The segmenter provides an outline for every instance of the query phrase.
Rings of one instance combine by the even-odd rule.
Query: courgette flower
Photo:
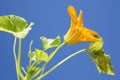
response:
[[[92,30],[88,29],[85,27],[84,27],[82,18],[83,14],[83,13],[81,10],[79,16],[77,16],[76,11],[73,6],[69,5],[71,6],[68,6],[68,13],[71,19],[71,24],[70,28],[64,37],[64,42],[67,44],[75,44],[81,42],[92,42],[99,41],[99,39],[94,36],[99,34],[98,33]]]

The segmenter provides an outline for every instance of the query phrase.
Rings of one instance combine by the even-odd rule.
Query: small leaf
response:
[[[26,74],[27,73],[24,67],[21,66],[21,70]]]
[[[88,48],[87,47],[86,51],[88,54],[92,59],[96,65],[97,68],[100,73],[102,72],[107,74],[114,75],[114,71],[112,65],[110,61],[110,55],[106,55],[103,48],[103,42],[102,37],[100,42],[92,42]]]
[[[48,59],[49,57],[47,53],[41,50],[37,49],[35,49],[36,56],[36,60],[40,60],[43,61],[48,62]]]
[[[35,52],[30,52],[29,51],[28,56],[32,61],[36,61],[36,56]]]
[[[102,39],[101,37],[99,42],[93,42],[92,45],[91,43],[89,47],[96,53],[96,51],[100,50],[103,46],[103,42],[104,43]]]
[[[42,37],[39,38],[42,40],[44,50],[46,50],[53,47],[59,46],[61,42],[60,37],[58,36],[54,39],[48,39],[42,36]]]
[[[27,34],[31,28],[32,27],[26,28],[28,24],[27,25],[27,21],[23,18],[15,15],[6,15],[4,16],[0,16],[0,31],[4,31],[10,33],[19,38],[24,38]],[[34,24],[32,23],[33,24],[29,26],[31,26]]]

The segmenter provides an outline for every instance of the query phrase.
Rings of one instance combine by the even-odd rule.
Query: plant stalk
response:
[[[21,71],[21,66],[20,68],[21,60],[21,53],[22,43],[22,39],[19,39],[19,43],[18,47],[19,45],[18,50],[18,56],[17,65],[17,69],[18,73],[22,80],[23,78],[24,80],[24,77]]]
[[[16,44],[17,38],[15,36],[14,40],[13,51],[15,63],[16,68],[16,72],[18,80],[20,80],[20,78],[18,72],[17,66],[17,62],[16,49]]]
[[[61,61],[49,70],[37,78],[36,80],[40,80],[41,79],[50,73],[58,67],[71,58],[80,53],[85,51],[87,49],[83,49],[81,50],[80,50],[72,54]]]
[[[50,54],[48,62],[45,62],[45,63],[39,71],[38,69],[38,71],[33,77],[33,78],[36,77],[41,71],[41,76],[44,72],[45,68],[50,61],[54,56],[61,47],[65,45],[65,43],[60,44],[55,50],[53,50],[55,51]]]

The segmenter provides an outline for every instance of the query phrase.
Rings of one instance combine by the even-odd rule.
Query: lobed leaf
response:
[[[47,53],[42,50],[36,49],[35,50],[36,56],[36,60],[40,60],[43,61],[48,62],[49,57]]]
[[[7,32],[12,34],[16,37],[20,38],[24,38],[28,33],[30,29],[31,31],[31,25],[32,27],[33,23],[30,24],[28,28],[26,28],[28,24],[27,25],[27,21],[23,18],[15,15],[6,15],[4,16],[0,16],[0,31],[2,31]]]
[[[58,36],[54,39],[48,39],[42,36],[43,37],[40,37],[41,40],[43,45],[43,49],[46,50],[53,47],[59,46],[61,42],[60,37]]]
[[[17,32],[21,32],[22,31],[26,28],[27,24],[26,20],[23,18],[18,16],[12,15],[6,15],[4,16],[0,16],[0,30],[11,33]]]
[[[110,60],[110,55],[106,55],[103,48],[103,41],[101,37],[100,39],[102,40],[98,42],[92,42],[88,48],[87,47],[86,51],[88,54],[92,59],[96,65],[97,68],[100,73],[102,72],[107,74],[114,75],[114,72],[113,67]]]

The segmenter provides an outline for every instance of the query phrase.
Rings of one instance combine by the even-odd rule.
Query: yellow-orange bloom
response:
[[[66,44],[75,44],[81,42],[92,42],[99,41],[99,39],[93,36],[98,34],[97,33],[97,32],[94,31],[86,28],[84,27],[82,18],[83,14],[83,13],[81,10],[79,16],[77,16],[76,11],[73,6],[68,6],[68,12],[70,16],[71,20],[71,24],[70,28],[64,37],[64,40]]]

